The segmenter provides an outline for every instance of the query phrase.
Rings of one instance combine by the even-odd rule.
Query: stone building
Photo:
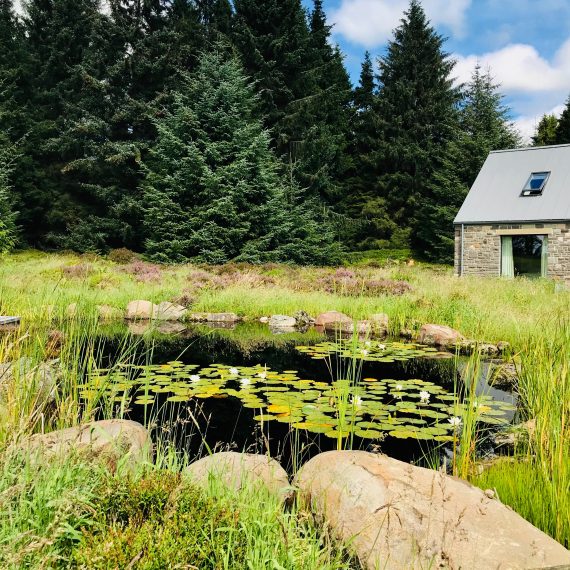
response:
[[[543,277],[570,282],[570,145],[557,145],[491,152],[483,166],[454,221],[455,231],[455,273],[459,275]]]

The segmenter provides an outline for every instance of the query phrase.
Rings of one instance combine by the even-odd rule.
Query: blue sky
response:
[[[512,110],[512,116],[524,136],[529,138],[542,114],[553,112],[559,114],[570,92],[570,0],[423,0],[423,6],[434,27],[449,40],[445,46],[457,61],[456,73],[458,80],[467,81],[476,62],[489,67]],[[355,82],[357,81],[364,52],[367,48],[374,55],[381,54],[392,31],[398,24],[410,0],[323,0],[330,23],[334,24],[334,41],[340,45],[346,57],[345,62]],[[303,0],[309,8],[313,0]]]

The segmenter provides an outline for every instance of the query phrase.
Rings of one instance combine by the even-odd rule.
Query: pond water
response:
[[[136,353],[130,364],[100,370],[91,377],[82,397],[86,398],[103,389],[130,418],[152,424],[158,435],[174,442],[193,456],[213,450],[232,449],[263,453],[268,451],[290,469],[319,452],[340,448],[379,450],[401,460],[416,461],[435,452],[443,453],[454,439],[458,421],[474,409],[481,427],[493,429],[512,420],[516,403],[513,394],[489,387],[486,380],[487,365],[476,380],[476,397],[468,403],[462,398],[466,363],[434,349],[394,339],[375,340],[329,339],[315,332],[273,336],[257,325],[240,325],[234,330],[213,331],[203,327],[189,328],[172,335],[154,335],[140,337]],[[109,355],[119,349],[108,341]]]

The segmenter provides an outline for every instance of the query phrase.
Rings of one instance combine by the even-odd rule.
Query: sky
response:
[[[570,0],[423,0],[424,9],[436,30],[448,39],[444,46],[457,62],[454,72],[458,82],[468,81],[477,61],[484,67],[488,67],[505,96],[505,102],[511,108],[513,120],[525,138],[529,139],[542,115],[546,113],[560,114],[570,93]],[[334,24],[333,39],[341,48],[353,81],[357,82],[364,53],[367,49],[375,56],[382,55],[393,30],[397,26],[410,0],[323,0],[330,24]],[[306,6],[311,7],[313,0],[303,0]]]

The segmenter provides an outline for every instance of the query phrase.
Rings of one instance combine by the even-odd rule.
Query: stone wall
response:
[[[570,223],[562,223],[542,224],[538,223],[520,224],[496,224],[464,225],[463,250],[463,271],[461,271],[461,225],[455,226],[455,275],[499,276],[501,271],[501,235],[535,234],[548,236],[548,278],[570,282]]]

